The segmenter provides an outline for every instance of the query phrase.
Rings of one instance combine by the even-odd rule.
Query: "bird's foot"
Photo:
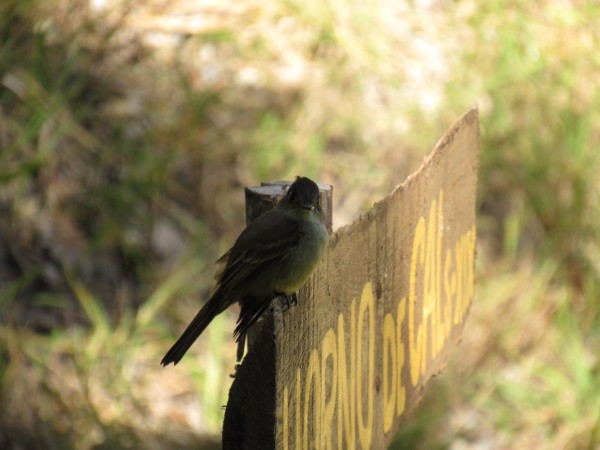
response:
[[[290,295],[284,293],[280,293],[279,295],[278,293],[280,300],[281,298],[281,304],[282,312],[285,312],[289,310],[290,306],[296,306],[298,301],[297,300],[297,296],[295,292]]]
[[[235,379],[238,370],[241,365],[241,362],[237,362],[234,367],[234,373],[230,374],[229,375],[230,378]]]

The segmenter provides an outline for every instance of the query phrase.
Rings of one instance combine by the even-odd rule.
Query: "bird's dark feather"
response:
[[[297,248],[302,240],[306,240],[308,214],[315,209],[319,211],[319,190],[317,185],[308,178],[298,177],[276,208],[262,215],[248,226],[240,235],[231,249],[218,260],[215,276],[216,284],[210,299],[201,309],[160,363],[166,365],[172,362],[177,364],[193,343],[215,317],[237,301],[241,304],[241,309],[234,335],[238,341],[238,360],[242,357],[246,334],[250,328],[269,307],[272,299],[280,294],[286,297],[289,292],[274,292],[283,286],[288,289],[298,288],[297,284],[303,280],[307,270],[297,269],[299,259],[304,253]],[[321,236],[326,233],[324,227]]]
[[[245,336],[248,331],[257,321],[265,311],[269,308],[271,301],[276,295],[274,293],[272,298],[245,298],[243,302],[241,302],[241,309],[239,317],[237,321],[237,325],[234,331],[234,337],[236,341],[240,339],[240,337]]]
[[[162,359],[161,364],[165,366],[171,363],[177,364],[198,337],[212,321],[214,318],[224,310],[221,292],[218,289],[211,297],[207,303],[200,310],[185,330],[180,337]]]
[[[297,221],[286,218],[283,222],[280,217],[277,225],[269,220],[269,212],[256,221],[263,219],[262,228],[257,234],[253,232],[256,228],[251,225],[241,234],[233,248],[225,254],[227,261],[218,282],[225,298],[235,292],[236,288],[254,276],[257,272],[265,270],[270,264],[283,262],[288,255],[293,252],[302,236]],[[236,249],[246,249],[242,251]],[[235,301],[240,299],[231,299]]]

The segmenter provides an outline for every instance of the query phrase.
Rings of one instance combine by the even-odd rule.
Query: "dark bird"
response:
[[[288,305],[291,297],[295,302],[295,294],[307,280],[324,253],[329,235],[324,224],[319,189],[315,182],[305,177],[297,177],[275,208],[265,213],[247,226],[237,239],[232,248],[217,261],[216,284],[209,300],[199,311],[180,337],[162,359],[161,364],[165,366],[171,363],[177,364],[195,341],[215,317],[235,302],[239,302],[241,306],[240,313],[233,337],[242,344],[238,349],[238,360],[241,359],[245,337],[248,330],[268,308],[274,297],[283,297]]]

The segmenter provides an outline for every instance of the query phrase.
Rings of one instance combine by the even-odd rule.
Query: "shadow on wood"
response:
[[[235,379],[230,390],[228,402],[224,417],[223,438],[223,449],[263,449],[267,450],[275,448],[274,436],[275,410],[275,341],[273,331],[273,315],[266,315],[265,319],[260,323],[260,331],[255,337],[242,364],[238,367]]]

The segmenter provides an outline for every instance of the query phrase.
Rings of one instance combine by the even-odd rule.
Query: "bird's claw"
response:
[[[237,374],[237,372],[240,366],[241,366],[241,362],[239,362],[235,364],[234,369],[234,373],[230,374],[229,375],[230,378],[235,379]]]
[[[282,312],[285,312],[289,310],[290,306],[296,306],[298,301],[296,293],[293,293],[290,295],[283,293],[279,295],[281,302]]]

